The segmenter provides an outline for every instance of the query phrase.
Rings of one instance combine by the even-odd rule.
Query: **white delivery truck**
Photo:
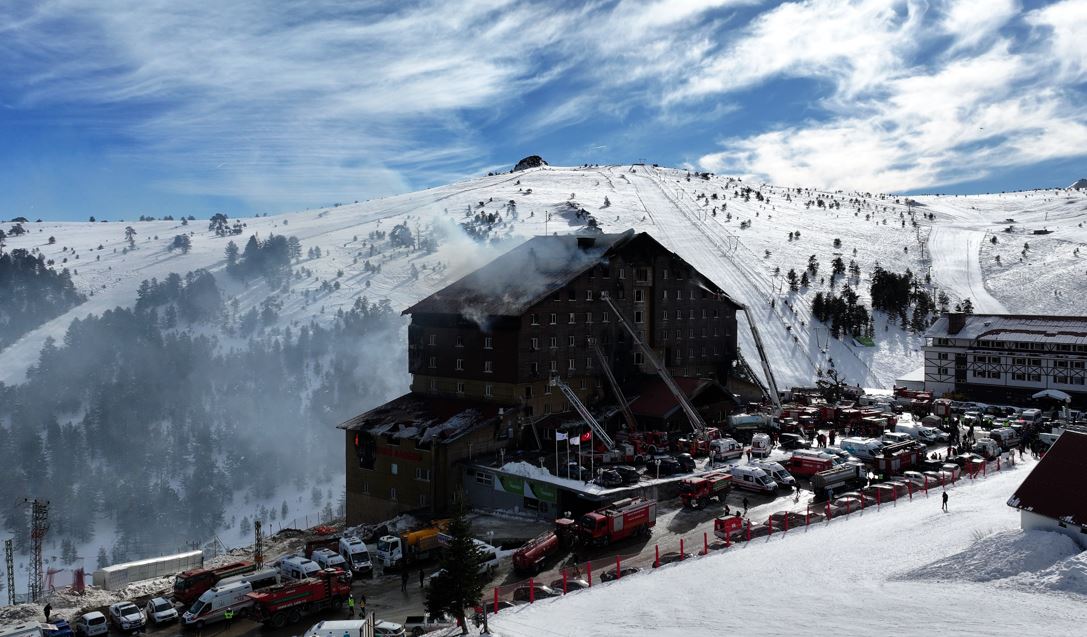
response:
[[[182,624],[200,629],[204,626],[225,619],[227,612],[233,612],[234,616],[253,605],[253,600],[246,596],[254,590],[250,582],[236,582],[220,586],[218,585],[204,592],[192,606],[181,617]]]
[[[713,440],[709,443],[711,453],[713,460],[718,461],[740,458],[743,454],[743,445],[731,437],[726,437]]]
[[[339,545],[339,553],[345,559],[351,570],[356,576],[367,575],[371,575],[373,570],[372,563],[366,544],[361,539],[356,536],[348,536],[340,538]]]
[[[791,489],[795,488],[796,480],[780,463],[772,461],[759,461],[750,463],[750,466],[761,469],[775,481],[779,487]]]
[[[315,576],[322,568],[314,561],[303,557],[299,555],[292,555],[279,560],[278,567],[281,577],[293,580],[300,580]]]
[[[331,620],[320,622],[313,626],[305,633],[305,637],[363,637],[366,624],[366,620]],[[393,622],[375,619],[373,637],[405,637],[406,633],[403,626]]]
[[[884,445],[880,440],[872,438],[848,437],[841,440],[839,444],[840,448],[861,460],[866,461],[873,460],[880,452]]]
[[[321,548],[313,551],[311,556],[313,561],[319,565],[322,569],[326,569],[330,568],[343,570],[350,579],[354,575],[349,567],[346,560],[340,555],[330,549]]]
[[[764,458],[770,455],[772,444],[770,436],[764,433],[758,433],[753,435],[750,449],[752,457]]]

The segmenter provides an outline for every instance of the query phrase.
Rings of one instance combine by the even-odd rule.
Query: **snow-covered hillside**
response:
[[[634,634],[680,636],[730,633],[773,635],[809,634],[858,635],[889,634],[911,636],[942,634],[989,636],[1003,635],[1078,634],[1087,618],[1087,555],[1067,536],[1041,531],[1021,532],[1018,513],[1005,503],[1034,464],[1030,461],[1014,470],[962,482],[950,491],[949,512],[942,512],[938,493],[844,518],[762,538],[702,558],[623,578],[618,582],[501,612],[490,620],[491,633],[500,637],[590,635],[623,637]]]
[[[240,313],[274,295],[281,302],[280,325],[323,319],[363,295],[373,300],[388,299],[400,310],[533,234],[574,232],[586,223],[576,210],[586,209],[608,233],[631,228],[648,231],[749,307],[765,343],[779,386],[809,384],[831,360],[848,381],[868,386],[889,386],[898,375],[920,366],[920,339],[877,315],[874,348],[828,338],[828,331],[812,318],[810,300],[818,290],[827,291],[831,259],[856,260],[864,275],[852,284],[866,301],[867,279],[876,261],[889,270],[931,274],[933,284],[956,300],[970,297],[977,311],[1082,313],[1082,290],[1087,284],[1087,250],[1073,251],[1086,243],[1087,192],[1067,190],[962,197],[922,196],[909,208],[905,198],[748,184],[717,175],[707,180],[683,171],[638,165],[573,168],[544,167],[516,173],[476,178],[437,188],[362,203],[242,220],[247,228],[235,240],[241,247],[250,234],[296,235],[305,252],[319,246],[322,256],[302,259],[294,269],[307,268],[313,276],[294,279],[286,291],[251,282],[247,287],[223,274],[217,278],[227,295],[237,297]],[[28,223],[26,235],[9,238],[7,248],[35,248],[71,270],[78,289],[90,296],[87,302],[33,331],[0,352],[0,382],[19,383],[47,337],[61,338],[72,318],[134,303],[140,281],[204,267],[217,274],[225,268],[224,248],[231,238],[214,236],[203,221],[112,222]],[[370,241],[369,234],[401,223],[439,243],[434,253],[390,248],[386,240]],[[486,232],[500,241],[478,243],[461,232],[459,224],[482,212],[498,215]],[[813,254],[822,268],[810,287],[791,294],[782,275],[792,268],[802,272]],[[760,375],[752,339],[741,316],[741,348]],[[188,255],[166,249],[176,234],[195,232]],[[126,225],[136,228],[136,249],[124,253]],[[748,198],[734,196],[747,185],[753,189]],[[1030,232],[1044,227],[1053,233],[1034,237]],[[381,266],[380,273],[364,269],[365,262]]]

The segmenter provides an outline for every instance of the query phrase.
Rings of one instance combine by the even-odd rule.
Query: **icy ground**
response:
[[[283,303],[279,325],[326,320],[364,294],[372,300],[389,299],[398,311],[474,269],[530,235],[576,231],[585,224],[572,211],[584,207],[608,233],[633,228],[651,233],[752,309],[780,387],[809,384],[831,360],[848,381],[871,387],[889,386],[897,376],[921,365],[920,339],[877,316],[875,348],[828,339],[826,328],[812,324],[810,301],[816,291],[828,291],[830,262],[839,253],[846,264],[855,258],[863,273],[861,281],[848,281],[867,300],[868,275],[877,262],[889,270],[931,274],[935,289],[947,291],[954,300],[970,297],[977,311],[1013,311],[1023,313],[1082,313],[1082,295],[1087,285],[1087,250],[1073,251],[1086,243],[1087,192],[1055,190],[990,195],[913,197],[918,227],[912,227],[905,197],[843,192],[832,193],[736,182],[719,175],[705,181],[684,171],[643,166],[606,166],[589,168],[545,168],[466,180],[445,186],[361,203],[243,220],[247,225],[241,237],[215,238],[204,219],[191,222],[29,223],[27,235],[10,239],[8,248],[36,248],[73,272],[78,289],[93,296],[86,303],[30,333],[0,352],[0,382],[20,383],[48,335],[60,340],[72,318],[134,303],[139,281],[205,267],[215,273],[227,296],[237,296],[240,314],[275,295]],[[320,246],[323,256],[298,262],[314,276],[293,281],[288,292],[269,290],[262,282],[246,287],[223,274],[225,245],[232,239],[242,247],[252,233],[298,235],[304,250]],[[379,240],[371,257],[369,233],[406,222],[413,233],[437,237],[440,245],[434,254],[393,248]],[[469,211],[499,215],[488,236],[502,238],[494,246],[476,243],[457,230]],[[790,268],[802,272],[814,253],[821,267],[810,288],[789,294],[782,277]],[[190,254],[170,253],[165,248],[175,234],[194,232]],[[743,316],[740,343],[756,372],[761,374]],[[341,287],[306,301],[301,292],[335,280]],[[137,229],[137,249],[123,254],[125,225]],[[734,198],[748,184],[764,197]],[[365,261],[382,265],[380,274],[363,270]],[[1030,233],[1043,228],[1053,232],[1041,237]]]
[[[974,635],[1079,635],[1087,618],[1087,558],[1067,537],[1045,532],[1022,533],[1019,529],[1019,513],[1005,504],[1034,462],[977,481],[962,483],[951,491],[948,514],[941,511],[937,495],[838,519],[826,524],[765,538],[705,557],[630,576],[611,584],[499,613],[490,623],[492,633],[501,637],[541,637],[565,635],[629,636],[642,634],[686,636],[731,633],[770,635],[803,634],[928,636],[937,634]]]

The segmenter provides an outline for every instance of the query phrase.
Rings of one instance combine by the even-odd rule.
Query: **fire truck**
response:
[[[596,511],[584,514],[575,522],[566,518],[555,521],[561,535],[565,533],[572,537],[576,536],[579,541],[592,545],[605,545],[631,537],[637,534],[648,535],[652,527],[656,525],[657,509],[657,501],[643,498],[626,498]]]
[[[187,606],[195,602],[203,593],[211,588],[222,579],[252,572],[256,570],[256,563],[245,561],[238,561],[214,568],[201,568],[185,571],[175,576],[173,587],[173,599]]]
[[[260,592],[253,592],[246,595],[253,603],[250,612],[255,619],[273,628],[281,628],[289,623],[297,623],[305,613],[341,606],[351,593],[351,585],[346,573],[339,569],[323,569],[313,577],[268,588]]]
[[[926,448],[912,440],[884,446],[876,456],[870,462],[878,472],[887,475],[895,475],[914,466],[918,465],[926,459]]]
[[[683,479],[680,484],[680,496],[685,507],[698,509],[705,507],[709,500],[714,499],[721,501],[730,492],[732,484],[732,477],[729,473],[721,472],[714,472]]]

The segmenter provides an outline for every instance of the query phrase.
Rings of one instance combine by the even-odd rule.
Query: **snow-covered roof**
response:
[[[947,338],[977,340],[990,340],[1010,342],[1047,342],[1086,345],[1087,341],[1087,317],[1082,316],[979,314],[964,315],[965,325],[956,333],[949,333],[949,316],[942,316],[924,335],[930,338]]]
[[[1087,527],[1087,499],[1083,493],[1083,486],[1087,481],[1087,433],[1067,429],[1057,440],[1008,501],[1009,506],[1068,523]]]

